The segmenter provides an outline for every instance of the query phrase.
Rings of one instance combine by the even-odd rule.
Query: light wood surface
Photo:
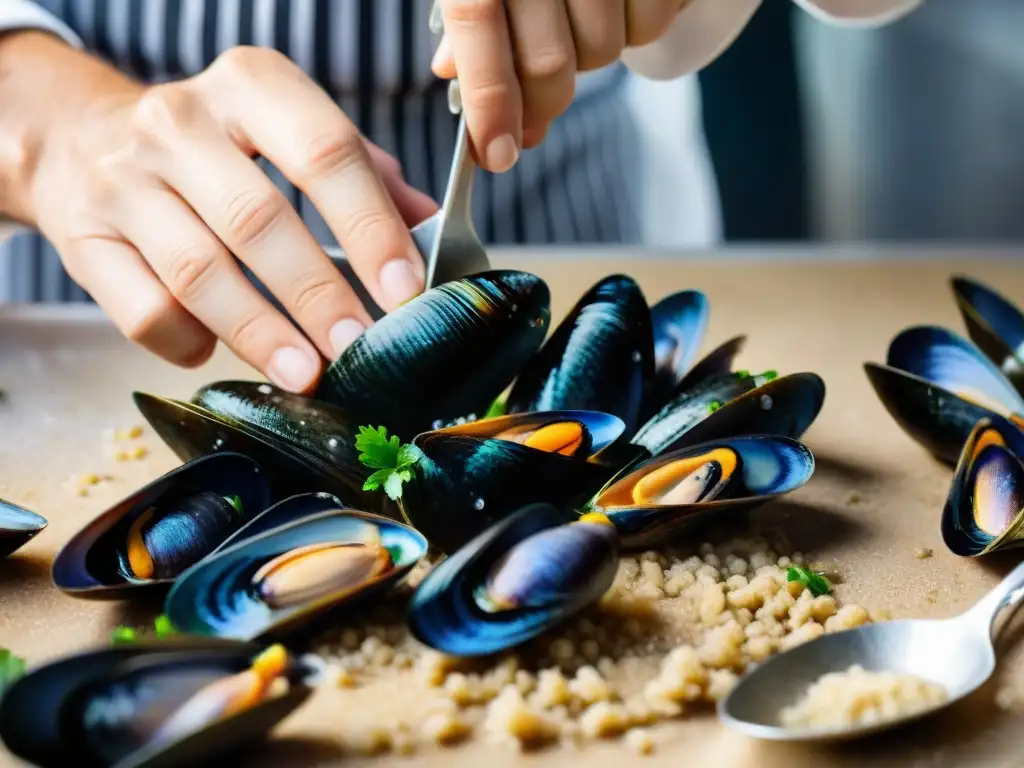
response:
[[[544,276],[552,287],[554,317],[560,317],[593,281],[618,270],[635,276],[651,301],[680,288],[700,288],[711,298],[711,324],[704,350],[740,332],[750,336],[740,367],[788,372],[811,370],[823,376],[829,388],[823,413],[804,439],[816,454],[819,469],[807,487],[755,515],[782,524],[800,549],[841,566],[840,598],[905,616],[946,616],[965,609],[1017,561],[1011,556],[976,562],[958,559],[944,549],[937,524],[951,475],[899,430],[876,399],[860,366],[864,360],[883,360],[889,339],[908,324],[935,323],[962,328],[947,283],[952,272],[967,272],[1024,302],[1023,253],[1006,250],[997,258],[979,259],[970,251],[932,253],[918,247],[910,260],[891,258],[901,253],[878,251],[859,263],[840,256],[867,257],[873,252],[844,249],[819,262],[820,253],[778,251],[766,261],[755,250],[706,254],[701,260],[613,251],[534,254],[498,252],[495,266],[523,268]],[[92,307],[0,307],[0,385],[10,396],[0,411],[0,495],[49,517],[50,527],[14,557],[0,564],[0,643],[36,663],[105,641],[118,623],[151,621],[155,607],[81,601],[62,596],[49,583],[49,565],[58,548],[93,515],[178,462],[151,434],[143,439],[153,453],[143,461],[116,462],[105,430],[141,423],[128,395],[136,388],[185,398],[201,384],[219,378],[252,374],[222,351],[200,371],[180,371],[158,361],[121,339]],[[660,728],[658,752],[642,762],[618,743],[587,745],[581,755],[554,751],[523,757],[478,739],[452,750],[426,750],[411,758],[381,758],[381,765],[563,765],[569,760],[612,766],[625,760],[655,766],[707,765],[745,768],[811,766],[1020,766],[1024,747],[1021,715],[999,710],[994,701],[997,688],[1015,683],[1024,690],[1024,661],[1018,648],[1007,655],[996,682],[947,714],[881,739],[831,750],[761,744],[729,733],[708,714]],[[377,764],[344,755],[334,740],[335,727],[360,706],[391,706],[402,690],[361,691],[355,700],[345,690],[323,690],[280,729],[277,740],[251,759],[253,765],[323,766]],[[91,472],[112,476],[84,497],[77,495],[74,476]],[[934,558],[918,561],[913,553],[921,546],[935,550]]]

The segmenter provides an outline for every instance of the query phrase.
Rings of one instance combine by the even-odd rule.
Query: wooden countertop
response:
[[[969,606],[1018,560],[1014,555],[970,562],[954,557],[943,545],[937,524],[951,476],[898,428],[874,396],[860,365],[865,360],[883,361],[889,339],[905,326],[932,323],[963,329],[947,283],[951,273],[966,272],[1024,303],[1024,249],[953,249],[741,249],[692,255],[583,248],[548,252],[496,251],[495,266],[526,269],[542,275],[552,287],[554,315],[559,318],[594,281],[611,272],[627,272],[640,282],[650,300],[683,288],[702,289],[711,299],[711,323],[703,350],[742,332],[750,338],[739,364],[744,368],[818,372],[829,388],[823,412],[804,439],[817,456],[818,472],[806,488],[756,514],[779,521],[801,550],[841,565],[840,599],[891,610],[896,617],[950,615]],[[80,601],[60,595],[49,582],[49,565],[58,548],[93,515],[178,462],[152,435],[146,460],[116,463],[106,430],[142,422],[128,396],[136,388],[184,398],[208,380],[252,374],[222,350],[201,370],[180,372],[126,343],[92,307],[0,307],[0,385],[10,396],[0,415],[0,495],[49,517],[50,526],[14,557],[0,564],[0,643],[36,663],[107,640],[111,628],[122,622],[150,621],[157,607]],[[1006,685],[1024,691],[1024,659],[1017,645],[1004,660],[996,682],[940,717],[878,739],[827,750],[758,743],[726,731],[711,717],[697,717],[666,727],[656,754],[641,761],[617,742],[587,745],[578,757],[556,750],[523,757],[476,739],[454,750],[426,750],[411,758],[381,758],[387,765],[561,765],[570,758],[601,766],[627,759],[654,766],[700,765],[792,768],[796,766],[1019,766],[1024,744],[1019,713],[1001,711],[995,704],[995,690]],[[332,725],[346,716],[345,691],[324,690],[281,727],[278,739],[253,758],[252,765],[324,766],[377,764],[344,755],[332,739]],[[112,478],[78,497],[73,477],[89,471]],[[913,552],[922,547],[934,549],[935,557],[918,561]],[[861,503],[847,503],[855,492]]]

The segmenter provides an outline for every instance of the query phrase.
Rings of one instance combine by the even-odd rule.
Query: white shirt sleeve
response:
[[[622,61],[637,74],[653,80],[669,80],[697,71],[716,59],[732,44],[747,25],[763,0],[691,0],[681,10],[675,22],[662,38],[648,45],[629,49],[623,52]],[[884,25],[904,16],[920,5],[925,0],[794,0],[800,7],[820,20],[834,25],[863,27]]]
[[[0,34],[10,31],[31,29],[35,29],[47,31],[58,36],[70,45],[79,48],[83,48],[83,42],[69,27],[58,18],[31,0],[0,0]]]

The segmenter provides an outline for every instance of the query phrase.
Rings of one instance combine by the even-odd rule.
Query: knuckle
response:
[[[283,196],[273,188],[265,190],[248,190],[240,192],[230,199],[225,207],[225,225],[228,236],[235,243],[243,248],[259,242],[277,227],[286,216],[287,204]]]
[[[368,251],[376,254],[381,264],[405,253],[407,232],[397,226],[394,218],[387,213],[376,208],[362,208],[351,212],[348,219],[348,227],[361,243],[365,243]]]
[[[153,86],[141,96],[136,105],[133,116],[133,127],[139,136],[153,140],[164,141],[183,132],[194,123],[201,107],[200,101],[187,89],[177,85],[170,84]]]
[[[562,77],[571,76],[575,69],[575,53],[562,46],[558,45],[541,48],[531,52],[525,56],[520,64],[522,75],[525,79],[534,80],[545,80]]]
[[[463,101],[469,108],[484,115],[496,110],[501,110],[508,104],[519,97],[510,82],[496,80],[479,82],[470,87],[463,90]]]
[[[278,67],[288,62],[288,58],[275,49],[256,46],[236,46],[223,51],[215,60],[208,71],[229,80],[237,82],[241,81],[245,82],[252,81],[271,68]]]
[[[187,303],[197,297],[216,274],[217,266],[221,259],[221,254],[218,249],[202,243],[192,242],[178,246],[170,253],[166,268],[166,284],[172,296],[183,303]]]
[[[241,356],[247,359],[253,360],[263,358],[255,352],[260,348],[262,339],[273,338],[273,334],[268,333],[269,327],[272,323],[272,318],[263,312],[242,317],[231,329],[226,336],[225,340],[232,349]]]
[[[443,7],[446,24],[465,24],[474,25],[482,23],[493,23],[501,20],[504,13],[503,0],[448,0],[443,3]]]
[[[357,132],[350,128],[341,128],[335,131],[312,138],[306,144],[302,151],[298,175],[310,178],[324,178],[343,171],[358,161],[363,155],[363,149]]]
[[[304,276],[297,281],[295,285],[293,303],[294,310],[301,318],[318,312],[320,307],[329,306],[338,306],[343,300],[338,279],[318,272]]]
[[[161,334],[161,330],[173,317],[175,310],[175,301],[165,293],[161,292],[150,299],[141,306],[135,314],[126,320],[122,332],[125,337],[134,342],[143,346],[147,346],[153,338]]]

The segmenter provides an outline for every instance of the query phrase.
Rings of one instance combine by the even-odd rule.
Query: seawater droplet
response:
[[[337,438],[332,437],[328,441],[328,447],[332,449],[336,448],[338,446],[339,442]]]
[[[476,511],[482,511],[485,506],[485,502],[483,498],[477,498],[474,503],[473,506]]]
[[[223,438],[218,438],[214,443],[214,450],[219,450],[224,447],[224,442]]]
[[[444,422],[442,420],[438,419],[432,422],[432,429],[436,429],[434,430],[440,429],[444,426]]]
[[[460,426],[465,424],[467,420],[463,417],[457,417],[455,420],[455,425]]]
[[[769,410],[773,407],[773,402],[772,398],[768,395],[762,395],[760,399],[760,403],[763,410]]]
[[[258,391],[262,394],[269,395],[273,391],[271,386],[268,384],[262,384],[258,387]]]
[[[518,309],[518,304],[514,303],[511,306],[511,310],[513,313],[517,311]]]
[[[639,363],[642,358],[640,350],[634,350],[631,356],[633,363]]]
[[[477,415],[474,413],[470,413],[466,418],[467,423],[469,422],[473,422],[478,420]]]

